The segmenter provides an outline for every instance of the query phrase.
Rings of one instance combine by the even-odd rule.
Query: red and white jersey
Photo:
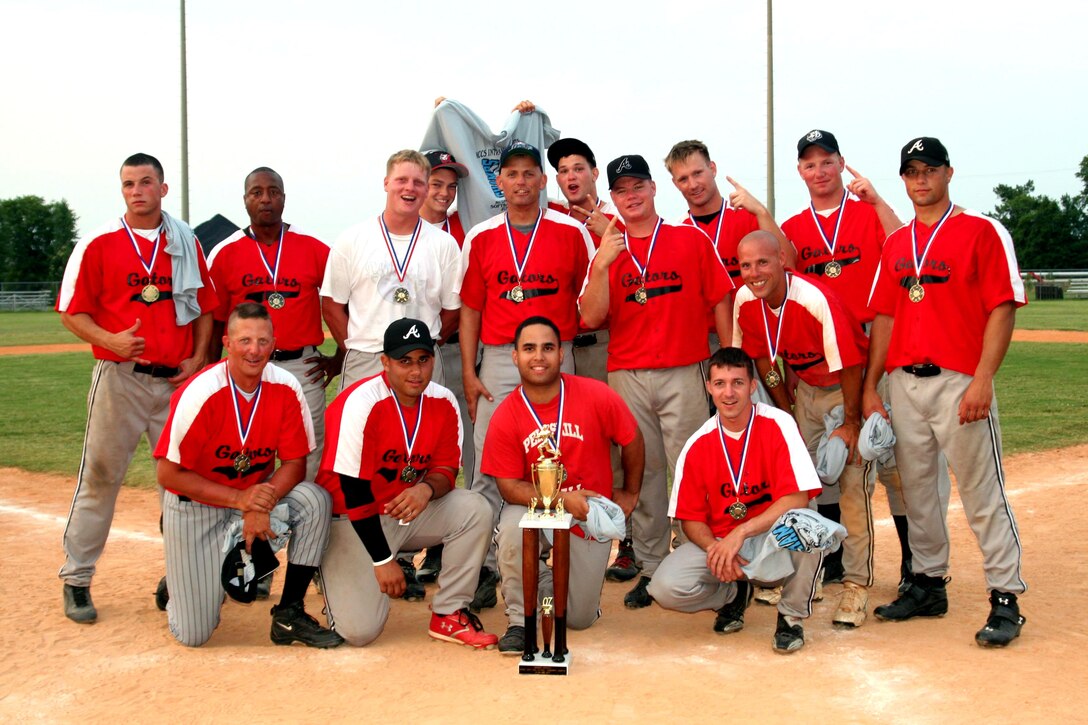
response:
[[[566,468],[568,477],[561,490],[589,489],[611,499],[613,483],[610,453],[612,444],[626,446],[634,440],[638,429],[637,423],[623,399],[603,382],[579,376],[563,374],[563,423],[559,442],[560,460]],[[529,409],[519,386],[496,408],[489,425],[483,451],[482,472],[493,477],[531,481],[531,465],[541,457],[537,447],[550,438],[555,440],[560,404],[559,395],[547,403],[532,405],[543,426],[539,426]]]
[[[445,467],[452,468],[451,485],[461,464],[462,425],[457,401],[449,390],[433,382],[425,388],[418,404],[412,408],[400,406],[383,373],[357,382],[340,393],[326,410],[326,441],[317,482],[331,492],[333,500],[333,514],[346,514],[352,521],[382,514],[385,504],[413,484],[402,480],[402,472],[409,464],[417,472],[413,482],[418,482],[434,468]],[[340,482],[340,474],[369,481],[373,497],[373,502],[346,501]],[[416,430],[410,457],[397,411],[399,407],[410,436]]]
[[[685,366],[705,360],[710,354],[706,331],[707,314],[733,290],[733,285],[708,236],[690,225],[675,225],[662,221],[654,250],[647,268],[646,261],[652,237],[629,237],[630,250],[639,260],[637,265],[628,252],[622,252],[609,268],[609,340],[607,370],[612,371],[626,369],[655,369]],[[639,304],[636,293],[644,285],[646,293],[646,304]],[[640,272],[638,264],[646,267],[645,279]]]
[[[797,251],[796,269],[810,278],[817,278],[836,293],[859,322],[865,323],[871,321],[875,314],[866,305],[886,235],[874,207],[849,193],[841,214],[843,220],[839,223],[840,210],[834,208],[829,215],[818,213],[814,217],[810,207],[787,220],[780,226]],[[825,267],[832,259],[840,265],[841,273],[836,278],[825,275]],[[821,235],[821,228],[828,240],[835,240],[835,251],[833,256]],[[839,228],[837,240],[835,236],[836,224]]]
[[[720,259],[731,278],[736,282],[740,275],[737,251],[740,240],[749,233],[759,229],[757,217],[749,211],[733,207],[726,199],[724,210],[713,219],[705,223],[694,218],[690,213],[683,218],[681,224],[692,225],[701,230],[711,238]]]
[[[319,290],[321,286],[330,249],[328,245],[291,225],[283,233],[282,240],[266,247],[240,229],[215,247],[209,257],[210,272],[220,304],[214,314],[216,320],[225,322],[237,304],[247,301],[262,303],[268,311],[273,324],[277,349],[295,350],[308,345],[320,346],[324,341]],[[274,291],[283,296],[284,304],[279,310],[268,304],[267,297]],[[273,281],[272,270],[278,273]]]
[[[612,203],[603,199],[599,199],[597,209],[610,220],[620,218],[617,227],[622,231],[624,227],[618,211]],[[573,216],[568,201],[549,200],[548,204],[548,208],[571,217],[577,221],[579,220]],[[601,238],[586,226],[595,250],[600,247]],[[580,221],[583,225],[584,227],[586,222]]]
[[[862,328],[835,294],[821,283],[795,273],[787,273],[789,291],[784,305],[775,313],[745,285],[738,290],[734,303],[733,347],[741,347],[751,358],[772,357],[768,343],[768,333],[773,346],[778,339],[776,352],[808,385],[826,387],[839,384],[841,369],[865,363],[868,349],[868,341]]]
[[[811,500],[821,493],[821,484],[796,424],[790,413],[756,402],[747,455],[736,488],[722,446],[723,439],[733,466],[739,469],[743,451],[743,434],[719,433],[718,415],[711,417],[687,441],[677,461],[668,515],[679,519],[705,522],[711,529],[715,537],[722,538],[740,523],[728,513],[729,506],[739,500],[747,507],[746,520],[758,516],[775,501],[788,494],[805,490]]]
[[[136,335],[145,339],[145,350],[140,356],[155,365],[173,367],[193,355],[192,324],[178,326],[172,294],[173,267],[170,255],[165,252],[166,242],[165,233],[160,231],[154,243],[135,230],[133,236],[139,248],[139,257],[121,219],[117,219],[83,238],[76,244],[69,258],[55,308],[58,312],[89,315],[97,325],[109,332],[116,333],[129,329],[139,320],[141,325]],[[197,300],[203,313],[211,313],[217,302],[203,253],[198,242],[194,241],[203,288],[197,291]],[[126,361],[104,347],[92,346],[94,358],[120,362]],[[154,285],[159,291],[156,301],[146,302],[140,292],[148,285]],[[141,259],[154,260],[150,273],[145,270]]]
[[[506,214],[497,215],[471,228],[462,250],[464,277],[459,290],[463,304],[481,312],[481,340],[485,345],[513,344],[516,326],[529,316],[542,315],[555,322],[564,341],[572,340],[578,330],[577,297],[587,271],[589,259],[593,252],[592,241],[584,226],[567,216],[549,209],[542,209],[536,236],[519,278],[509,240]],[[530,242],[530,235],[511,228],[515,252],[523,260]],[[520,286],[524,299],[521,303],[514,302],[513,289]]]
[[[447,218],[440,223],[430,223],[435,227],[446,233],[451,235],[457,243],[459,250],[463,245],[466,234],[460,219],[459,212],[453,211],[448,214]]]
[[[922,300],[914,304],[908,297],[909,288],[918,282],[914,265],[911,223],[897,229],[886,241],[869,303],[874,313],[894,316],[894,323],[886,364],[888,372],[903,365],[929,363],[973,376],[981,356],[983,335],[990,314],[998,305],[1012,301],[1017,308],[1027,303],[1011,236],[1000,223],[975,211],[965,209],[948,218],[928,251],[921,270]],[[920,257],[933,230],[918,223],[918,253]]]
[[[426,222],[421,222],[415,247],[409,258],[411,235],[391,235],[390,239],[398,261],[408,259],[404,280],[398,277],[378,215],[343,232],[333,245],[329,255],[320,294],[348,307],[348,329],[345,343],[348,348],[370,353],[380,353],[383,349],[385,329],[394,321],[406,317],[422,320],[427,324],[432,338],[439,339],[441,329],[440,311],[459,309],[461,304],[455,288],[461,276],[460,255],[456,241],[448,234]],[[408,291],[407,303],[397,301],[399,288]]]
[[[208,366],[184,383],[172,396],[169,418],[155,448],[154,457],[166,459],[213,482],[238,489],[245,489],[265,481],[273,474],[277,457],[282,461],[305,458],[315,446],[312,418],[300,385],[293,375],[273,364],[268,364],[263,371],[258,395],[248,400],[230,386],[227,359]],[[243,473],[235,469],[234,458],[243,452],[249,459],[249,469]],[[244,445],[239,427],[240,418],[243,430],[248,425]]]

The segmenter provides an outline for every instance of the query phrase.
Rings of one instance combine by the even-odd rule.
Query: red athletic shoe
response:
[[[428,635],[436,639],[471,646],[478,649],[490,649],[496,647],[498,640],[497,635],[485,632],[480,619],[467,608],[462,609],[447,615],[432,614]]]

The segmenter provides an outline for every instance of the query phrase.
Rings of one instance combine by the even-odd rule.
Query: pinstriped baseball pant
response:
[[[221,580],[221,569],[226,556],[222,550],[227,531],[234,520],[241,518],[241,512],[234,509],[214,507],[193,501],[183,501],[176,495],[166,490],[163,497],[163,531],[167,582],[170,598],[167,608],[169,630],[178,641],[187,646],[200,646],[210,638],[220,619],[220,610],[226,595]],[[288,506],[290,535],[287,562],[317,568],[328,542],[331,517],[331,496],[320,486],[303,480],[280,500]]]

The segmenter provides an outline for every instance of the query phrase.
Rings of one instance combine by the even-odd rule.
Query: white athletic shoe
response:
[[[852,582],[845,582],[838,606],[831,621],[835,626],[853,628],[862,626],[866,619],[866,609],[868,598],[867,588]]]

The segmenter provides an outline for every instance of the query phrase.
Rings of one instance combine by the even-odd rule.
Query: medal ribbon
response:
[[[660,216],[655,227],[648,250],[647,257],[645,265],[640,265],[639,261],[630,248],[628,234],[626,230],[624,232],[624,241],[625,247],[642,280],[642,285],[644,288],[646,281],[646,275],[658,237],[659,232],[662,226],[663,220]]]
[[[517,285],[521,284],[523,272],[528,262],[535,240],[542,216],[542,212],[538,210],[538,215],[533,227],[525,253],[522,259],[519,261],[513,238],[512,227],[508,213],[505,214],[505,227],[518,281]]]
[[[756,416],[755,406],[751,405],[750,417],[742,437],[742,454],[739,464],[739,468],[735,469],[727,449],[723,427],[719,416],[717,422],[719,437],[723,454],[732,479],[735,496],[739,502],[740,483],[743,479],[743,475],[749,449],[750,435]]]
[[[723,197],[721,209],[718,216],[718,220],[716,230],[713,239],[715,250],[717,250],[719,239],[727,203]],[[696,228],[699,228],[694,215],[689,211],[689,217]]]
[[[911,226],[912,256],[917,284],[920,284],[921,270],[927,255],[940,230],[951,214],[955,206],[951,202],[948,208],[942,216],[933,230],[920,258],[918,257],[917,248],[916,223],[917,219],[912,220]]]
[[[393,246],[390,234],[384,220],[384,215],[379,215],[379,223],[387,249],[394,266],[398,281],[403,284],[410,261],[414,253],[421,229],[422,223],[422,218],[417,219],[417,223],[413,232],[403,263],[397,259],[395,250]]]
[[[775,338],[772,346],[767,315],[767,304],[765,300],[761,300],[762,304],[761,309],[763,316],[766,340],[771,361],[773,366],[776,366],[775,359],[777,355],[787,305],[789,298],[791,274],[786,273],[786,291],[784,299],[778,315],[778,321]]]
[[[150,262],[145,262],[132,230],[122,215],[121,221],[129,237],[138,258],[147,275],[150,277],[156,261],[159,249],[159,237],[161,234],[161,223],[156,234],[156,238],[153,243],[153,249]]]
[[[818,214],[814,204],[810,200],[810,213],[818,231],[825,245],[831,256],[831,261],[834,261],[834,256],[838,237],[847,199],[848,193],[844,190],[843,196],[838,209],[838,216],[835,225],[832,238],[829,240],[823,228]]]
[[[424,396],[420,396],[417,418],[414,430],[409,437],[405,418],[399,402],[392,389],[387,384],[388,389],[398,416],[404,439],[407,452],[406,465],[411,466],[411,461],[412,451],[420,429],[423,416],[423,412]]]
[[[274,267],[269,266],[260,242],[256,240],[256,236],[251,227],[250,228],[251,236],[256,245],[263,265],[271,276],[272,280],[273,291],[277,290],[278,271],[283,247],[285,225],[281,224],[281,228],[275,260]]]
[[[258,382],[257,390],[253,400],[251,409],[248,417],[243,427],[242,417],[238,400],[239,392],[228,369],[227,372],[228,381],[232,394],[231,398],[241,446],[244,451],[254,417],[259,405],[261,394],[262,386],[261,382]]]
[[[548,437],[557,452],[561,452],[560,442],[561,444],[563,422],[565,406],[565,384],[561,376],[560,383],[558,411],[555,434],[554,437]],[[541,419],[533,407],[525,393],[523,387],[519,388],[523,402],[536,423],[539,429],[544,429],[545,427]]]

